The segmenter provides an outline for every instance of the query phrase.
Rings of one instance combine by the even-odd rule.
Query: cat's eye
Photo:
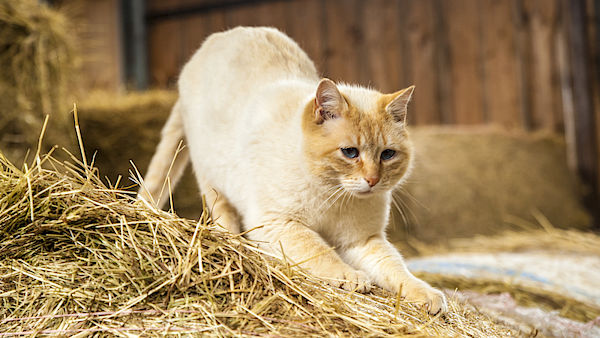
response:
[[[358,149],[353,147],[349,147],[347,148],[341,148],[341,152],[348,158],[353,159],[358,157],[359,153]]]
[[[396,152],[394,150],[390,149],[385,149],[381,154],[381,156],[380,156],[382,160],[388,160],[395,156]]]

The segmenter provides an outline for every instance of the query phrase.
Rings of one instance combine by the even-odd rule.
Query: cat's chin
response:
[[[352,196],[359,198],[368,198],[377,195],[377,192],[373,190],[368,190],[370,191],[353,191],[351,192]]]

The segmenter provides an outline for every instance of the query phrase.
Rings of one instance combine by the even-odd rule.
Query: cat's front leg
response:
[[[319,234],[308,227],[298,222],[290,220],[282,221],[270,221],[265,223],[259,228],[248,233],[249,237],[263,242],[268,241],[267,247],[271,251],[289,260],[305,269],[313,275],[324,279],[331,285],[344,288],[349,291],[368,292],[371,286],[367,273],[355,269],[343,261],[333,248],[327,244]]]
[[[430,314],[434,314],[447,312],[448,307],[444,294],[440,291],[432,287],[425,282],[417,278],[409,272],[399,252],[381,235],[371,237],[362,244],[352,246],[339,251],[343,259],[351,265],[367,272],[368,274],[377,285],[394,292],[400,292],[402,296],[405,300],[422,304],[427,308]]]

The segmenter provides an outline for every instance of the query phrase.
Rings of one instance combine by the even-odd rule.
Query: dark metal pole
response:
[[[148,89],[148,65],[147,36],[145,15],[146,9],[145,0],[121,0],[122,16],[123,38],[122,40],[124,55],[124,71],[127,83],[138,90]]]

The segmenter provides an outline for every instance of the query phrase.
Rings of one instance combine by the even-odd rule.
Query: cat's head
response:
[[[404,89],[392,94],[382,94],[376,91],[354,86],[340,85],[339,89],[334,82],[328,79],[322,79],[318,86],[314,100],[305,109],[303,123],[305,157],[311,172],[331,189],[339,187],[357,197],[365,197],[391,190],[406,177],[411,164],[412,148],[406,128],[407,105],[411,98],[415,86]]]

